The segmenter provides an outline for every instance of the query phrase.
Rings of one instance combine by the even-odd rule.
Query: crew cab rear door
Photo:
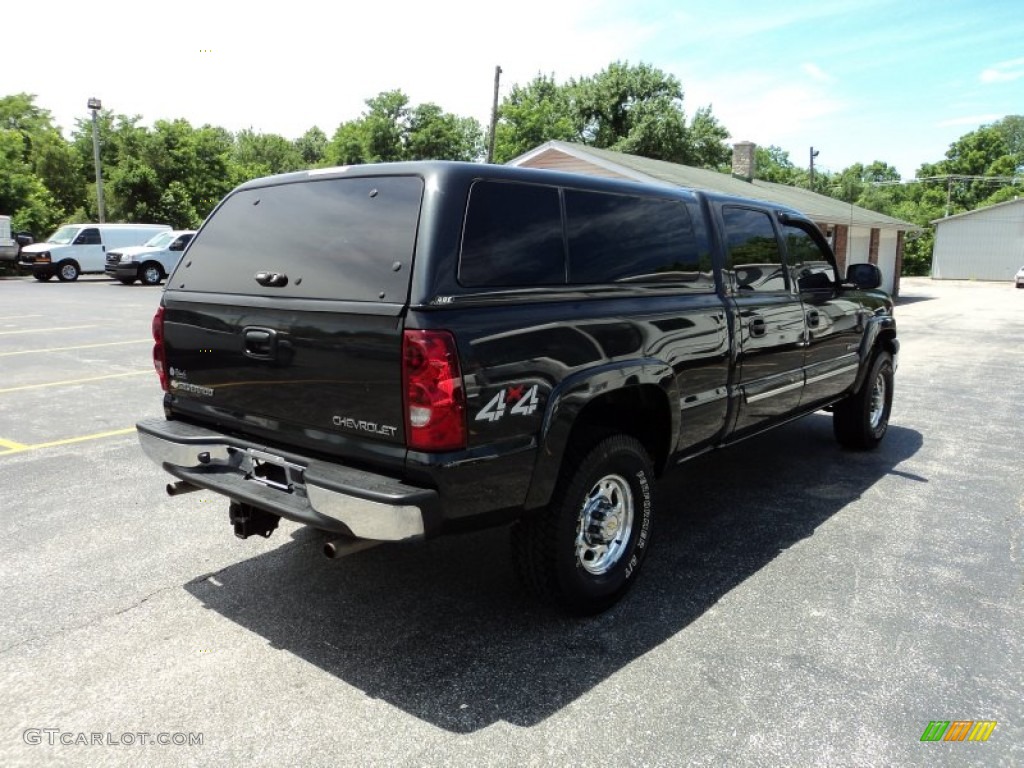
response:
[[[330,178],[311,176],[272,185],[243,187],[228,197],[210,217],[167,283],[163,315],[170,411],[183,418],[265,437],[274,443],[355,458],[380,455],[403,456],[402,330],[423,189],[423,179],[413,176]]]

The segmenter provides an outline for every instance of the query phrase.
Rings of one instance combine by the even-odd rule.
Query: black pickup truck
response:
[[[843,277],[818,227],[800,213],[773,204],[677,188],[498,166],[433,162],[321,169],[252,181],[234,190],[209,217],[169,280],[153,323],[155,366],[163,387],[165,419],[139,422],[138,431],[145,453],[177,479],[168,492],[208,489],[226,496],[236,536],[271,535],[281,516],[335,534],[324,551],[337,552],[354,539],[404,541],[510,521],[516,568],[531,591],[575,613],[593,613],[611,606],[633,583],[651,543],[658,476],[684,460],[820,409],[832,409],[836,438],[846,447],[869,450],[883,438],[889,419],[898,346],[891,299],[881,290],[878,268],[858,263]]]

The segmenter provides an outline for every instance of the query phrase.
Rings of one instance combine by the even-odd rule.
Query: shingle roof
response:
[[[638,180],[713,191],[772,202],[799,210],[816,222],[870,228],[910,231],[920,230],[917,225],[804,189],[756,179],[750,182],[719,172],[560,141],[550,141],[511,161],[510,165],[520,165],[537,155],[552,149]]]
[[[1024,204],[1024,200],[1020,199],[1010,200],[965,212],[959,213],[930,221],[935,226],[950,220],[973,216],[979,213],[989,211],[993,209]]]

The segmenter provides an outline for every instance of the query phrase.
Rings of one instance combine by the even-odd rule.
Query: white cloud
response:
[[[801,69],[814,80],[821,83],[831,83],[835,81],[835,78],[824,71],[816,64],[809,62],[802,65]]]
[[[979,126],[983,124],[995,122],[1004,116],[997,114],[984,114],[982,115],[975,115],[949,119],[937,123],[937,127],[970,126]]]
[[[1024,76],[1024,58],[1020,58],[995,64],[983,70],[979,77],[980,81],[987,84],[1009,82],[1016,80]]]

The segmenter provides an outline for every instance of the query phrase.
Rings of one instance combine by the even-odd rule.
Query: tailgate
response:
[[[164,298],[164,330],[171,410],[225,428],[316,451],[357,457],[404,445],[402,374],[402,320],[407,299],[423,183],[419,177],[320,179],[243,189],[234,193],[211,215],[170,280]]]

